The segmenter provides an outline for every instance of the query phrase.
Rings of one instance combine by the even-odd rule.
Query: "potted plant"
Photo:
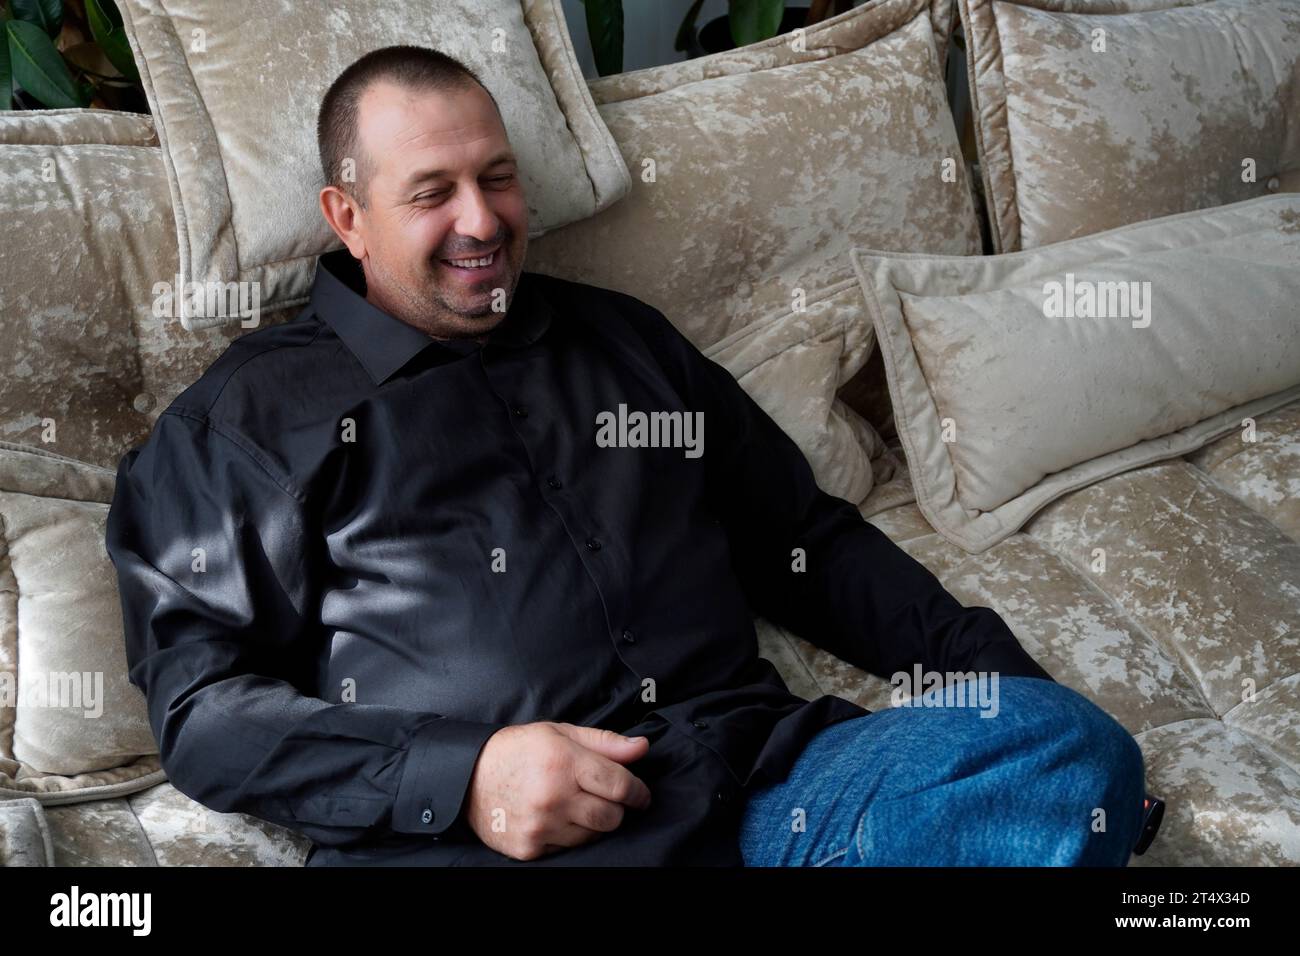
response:
[[[120,13],[112,0],[0,0],[0,110],[75,108],[93,107],[149,113],[137,69],[123,27]]]
[[[704,0],[694,0],[677,32],[674,48],[690,58],[747,45],[815,23],[848,10],[853,0],[813,0],[809,6],[787,6],[785,0],[728,0],[728,14],[715,18],[697,30],[696,24]],[[622,0],[583,0],[589,36],[598,73],[603,76],[623,71],[623,11]]]

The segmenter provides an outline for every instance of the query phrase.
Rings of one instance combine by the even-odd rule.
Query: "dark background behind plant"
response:
[[[148,105],[118,11],[112,0],[0,0],[0,110],[99,108],[148,113]]]
[[[853,4],[852,0],[810,0],[804,3],[789,3],[785,0],[727,0],[728,13],[699,27],[698,20],[704,0],[695,0],[685,13],[676,34],[674,48],[689,58],[755,43],[801,27],[809,26],[848,10]],[[598,73],[603,76],[623,72],[624,20],[624,0],[582,0],[589,39]]]

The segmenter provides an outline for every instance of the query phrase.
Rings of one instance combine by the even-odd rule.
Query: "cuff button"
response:
[[[432,810],[427,808],[422,811],[421,818],[421,822],[425,824],[431,823],[435,817]]]

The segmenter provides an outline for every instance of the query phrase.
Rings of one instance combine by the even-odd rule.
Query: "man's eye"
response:
[[[508,183],[514,179],[514,174],[506,174],[489,178],[488,182],[499,183]]]
[[[416,197],[414,201],[421,202],[433,200],[442,197],[447,191],[445,190],[433,191],[435,192],[424,193]]]

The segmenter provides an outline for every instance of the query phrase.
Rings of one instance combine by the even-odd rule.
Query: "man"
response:
[[[323,99],[318,122],[324,216],[347,248],[320,258],[310,304],[297,319],[243,336],[160,417],[147,444],[123,457],[106,536],[121,588],[131,680],[145,692],[164,767],[179,790],[215,810],[244,812],[303,832],[315,842],[308,865],[854,864],[924,862],[1124,864],[1137,835],[1143,764],[1134,739],[1095,705],[1051,680],[989,607],[965,608],[849,503],[820,491],[801,452],[722,367],[705,359],[657,310],[626,294],[524,271],[528,217],[515,159],[494,99],[465,66],[435,51],[396,46],[369,54],[343,72]],[[873,714],[840,697],[797,698],[756,650],[755,612],[873,673],[979,671],[1001,678],[996,720],[968,707],[896,708]],[[708,440],[697,457],[678,447],[600,447],[595,422],[617,408],[703,416]]]

